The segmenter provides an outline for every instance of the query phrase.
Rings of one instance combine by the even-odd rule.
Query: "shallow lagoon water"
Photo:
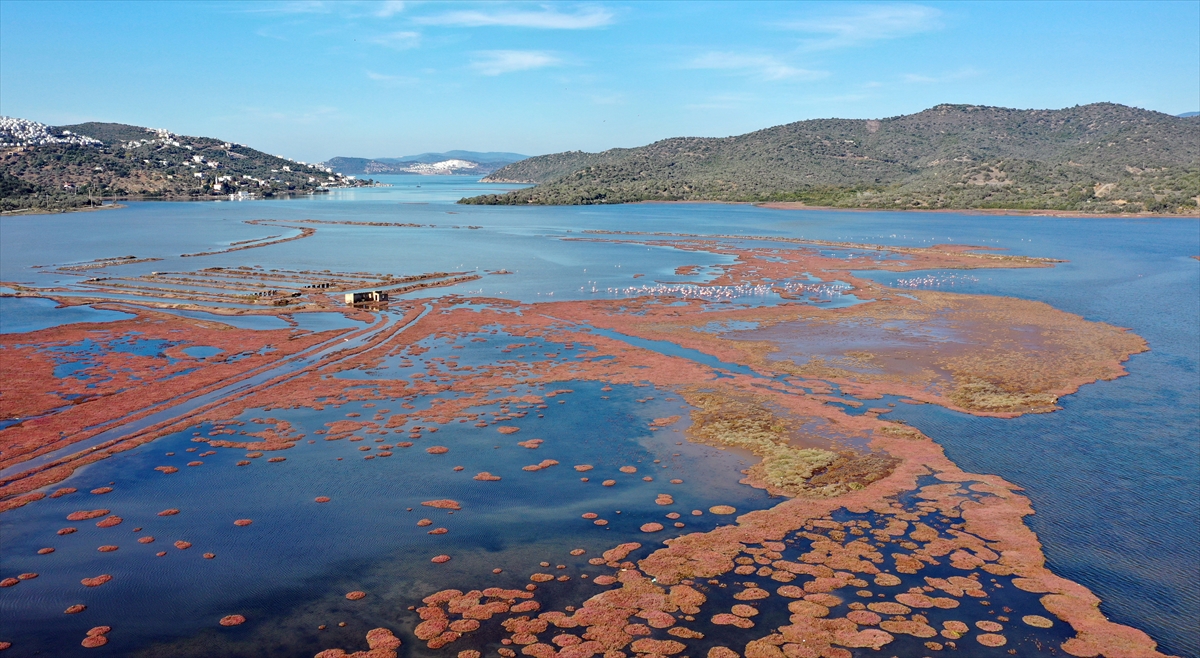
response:
[[[1063,411],[1011,420],[979,419],[931,407],[899,406],[894,413],[932,435],[964,469],[997,474],[1026,488],[1037,513],[1027,521],[1042,540],[1050,568],[1096,591],[1109,618],[1147,630],[1167,653],[1200,656],[1200,636],[1192,623],[1200,616],[1200,601],[1194,587],[1200,562],[1200,518],[1192,502],[1200,498],[1200,452],[1195,433],[1200,417],[1200,345],[1200,262],[1200,228],[1194,219],[1081,219],[880,212],[782,211],[718,204],[545,208],[455,206],[449,201],[488,187],[462,178],[412,178],[394,187],[345,191],[307,199],[228,203],[135,203],[105,212],[0,219],[0,279],[45,285],[56,279],[29,266],[132,254],[165,260],[119,267],[122,274],[240,265],[396,273],[507,269],[515,273],[425,294],[470,293],[529,301],[592,298],[590,289],[705,280],[673,273],[678,265],[728,263],[729,256],[680,251],[672,247],[567,240],[588,229],[781,236],[915,246],[950,243],[1003,247],[1013,253],[1068,259],[1051,269],[951,272],[952,290],[1040,300],[1086,318],[1128,327],[1148,340],[1152,351],[1129,360],[1129,377],[1090,385],[1061,401]],[[439,225],[420,229],[317,225],[317,236],[278,245],[200,258],[178,256],[282,232],[278,227],[246,225],[242,220],[263,218],[406,222]],[[24,529],[66,525],[44,514],[63,512],[79,494],[0,516],[6,573],[22,569],[29,558],[10,552],[11,541],[38,543]],[[288,586],[312,593],[324,574],[347,573],[325,558],[326,572],[312,564],[274,591],[255,575],[253,587],[191,609],[216,614],[242,597],[274,602]],[[85,489],[124,473],[121,457],[87,468],[62,485]],[[342,555],[366,572],[389,574],[378,562],[391,552]],[[48,231],[89,238],[50,246],[34,238]],[[860,273],[881,282],[920,278],[923,273]],[[168,438],[129,454],[129,460],[164,451]],[[330,643],[324,646],[351,646],[365,628]],[[214,536],[259,528],[255,526],[223,529],[213,517]],[[292,514],[282,502],[258,515],[281,514]],[[291,467],[296,458],[282,464],[256,464],[247,468]],[[205,627],[210,621],[199,612],[195,625],[178,629]],[[603,545],[616,544],[615,529],[606,533]],[[18,608],[4,595],[6,615]],[[549,444],[530,456],[547,457]],[[365,465],[390,466],[385,458]],[[357,478],[337,486],[353,488]]]
[[[1152,351],[1131,357],[1126,377],[1085,387],[1060,401],[1062,411],[1010,420],[976,418],[930,406],[898,408],[892,416],[912,423],[944,446],[949,457],[968,471],[997,473],[1026,488],[1037,513],[1026,521],[1039,535],[1049,564],[1057,573],[1086,585],[1105,601],[1101,608],[1112,618],[1133,623],[1160,641],[1162,651],[1200,656],[1200,636],[1194,622],[1200,618],[1200,594],[1194,584],[1200,575],[1200,481],[1200,340],[1200,263],[1188,255],[1200,251],[1200,227],[1195,220],[1120,220],[1056,219],[1038,223],[1019,217],[1004,233],[1043,245],[1042,254],[1070,260],[1049,270],[975,271],[954,280],[953,292],[1000,295],[1039,300],[1086,318],[1129,328],[1146,339]],[[921,273],[862,272],[857,274],[884,283],[916,277]]]
[[[97,309],[90,306],[74,306],[60,307],[57,301],[43,298],[30,298],[0,297],[0,333],[24,333],[67,324],[85,322],[110,322],[134,318],[133,314],[116,311]]]
[[[257,330],[270,330],[285,329],[289,327],[288,323],[279,317],[271,316],[241,315],[228,315],[212,313],[201,311],[163,309],[164,311],[185,317],[223,323],[237,328]]]
[[[763,492],[736,484],[743,457],[733,452],[683,443],[680,432],[646,430],[649,419],[680,411],[670,392],[627,386],[614,387],[605,406],[595,407],[599,383],[569,382],[575,394],[558,396],[566,403],[504,424],[523,428],[518,436],[454,422],[387,457],[364,460],[359,446],[379,447],[374,442],[326,441],[311,433],[351,412],[371,412],[357,403],[317,410],[249,412],[240,420],[266,415],[285,419],[316,440],[236,466],[245,450],[219,449],[206,458],[190,452],[192,434],[210,429],[199,425],[83,469],[68,481],[81,492],[9,512],[5,521],[5,570],[41,572],[36,600],[18,596],[25,583],[0,596],[0,615],[23,622],[21,630],[8,630],[23,654],[39,650],[67,656],[79,650],[77,637],[99,621],[86,613],[64,619],[59,602],[67,597],[99,610],[121,609],[120,619],[103,618],[119,629],[110,639],[111,650],[122,654],[143,646],[148,638],[187,638],[252,599],[275,599],[285,591],[290,605],[341,606],[344,592],[362,588],[374,594],[397,588],[391,626],[411,621],[404,607],[445,586],[443,566],[429,563],[429,558],[445,551],[468,563],[487,562],[466,577],[475,580],[495,566],[508,573],[474,585],[524,586],[542,558],[562,563],[566,550],[579,546],[590,550],[577,564],[622,541],[641,541],[649,552],[661,540],[681,532],[709,530],[730,517],[688,516],[687,511],[728,503],[744,511],[769,507],[777,503]],[[112,528],[95,528],[92,521],[67,522],[67,513],[100,506],[120,514],[125,522]],[[683,512],[688,528],[647,535],[637,528],[669,511]],[[289,612],[254,607],[259,628],[286,623]],[[443,498],[458,500],[464,509],[453,514],[419,505],[421,501]],[[115,581],[91,590],[78,585],[79,577],[111,573]],[[260,649],[231,645],[205,648],[223,655],[257,655]],[[525,465],[556,457],[563,464],[532,473],[520,470]],[[431,537],[415,523],[424,517],[450,533]],[[500,482],[476,482],[471,477],[483,469],[502,476]],[[571,466],[577,462],[595,465],[587,484]],[[601,528],[580,517],[585,512],[597,512],[610,523]],[[538,437],[546,440],[536,451],[517,446],[516,441]],[[653,503],[659,492],[670,492],[677,502],[668,508]],[[364,629],[347,629],[343,644],[359,642]],[[177,465],[179,473],[165,475],[151,470],[158,465]],[[86,491],[113,482],[114,492],[98,496]],[[429,444],[450,447],[445,455],[426,454]],[[54,531],[69,525],[81,530],[61,538]],[[157,517],[163,508],[180,508],[178,516]],[[114,553],[97,553],[100,544],[120,545]],[[368,563],[370,587],[356,578]],[[181,538],[194,544],[184,551],[170,545]],[[617,472],[623,465],[637,465],[636,475]],[[616,487],[600,487],[603,477],[617,479]],[[240,517],[254,520],[250,527],[233,526]],[[51,555],[36,555],[44,545],[57,548]],[[137,544],[137,537],[155,536],[153,544]],[[285,463],[266,463],[275,454],[287,457]],[[537,559],[529,560],[529,547],[540,547]],[[316,496],[330,496],[329,504],[313,503]],[[399,428],[384,441],[401,440]],[[207,561],[200,554],[211,551],[218,557]],[[656,400],[638,404],[650,392]],[[190,653],[178,646],[171,654]]]

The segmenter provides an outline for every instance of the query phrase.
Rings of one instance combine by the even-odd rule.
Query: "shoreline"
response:
[[[0,212],[0,217],[31,215],[62,214],[76,212],[84,212],[114,208],[124,208],[128,206],[118,202],[152,202],[156,201],[173,202],[198,202],[231,201],[228,194],[221,195],[197,196],[139,196],[135,195],[110,198],[108,205],[78,207],[55,209],[42,209],[32,208]],[[269,197],[259,196],[253,196],[244,200],[262,201],[267,200],[282,200],[305,197],[312,197],[321,194],[327,194],[334,189],[355,189],[361,187],[376,187],[374,186],[361,185],[357,186],[330,188],[320,192],[315,191],[302,193],[276,194]]]
[[[107,205],[57,209],[47,209],[31,208],[12,211],[4,211],[0,212],[0,217],[11,217],[31,215],[40,215],[63,214],[77,212],[90,212],[111,209],[124,208],[128,206],[114,202]]]
[[[1072,218],[1116,218],[1127,219],[1150,218],[1170,218],[1174,217],[1196,219],[1200,219],[1200,211],[1194,214],[1138,213],[1091,213],[1079,211],[1064,211],[1048,209],[1035,210],[1015,209],[883,209],[859,208],[843,208],[827,206],[811,206],[798,202],[769,202],[751,204],[760,207],[779,210],[842,210],[892,212],[906,212],[981,215],[1021,216]]]
[[[960,209],[940,208],[936,209],[904,208],[852,208],[808,205],[801,202],[765,202],[706,200],[644,200],[611,205],[697,205],[701,204],[744,205],[775,210],[802,211],[811,210],[851,212],[882,212],[956,214],[986,216],[1044,217],[1094,219],[1110,218],[1119,219],[1156,219],[1176,218],[1200,220],[1200,211],[1193,214],[1137,213],[1092,213],[1076,211],[1009,209]],[[106,205],[58,209],[24,209],[0,212],[0,217],[14,217],[30,215],[50,215],[124,208],[129,206],[115,202]],[[129,202],[157,201],[180,202],[204,202],[229,200],[225,195],[207,198],[188,197],[122,198],[118,200]],[[294,198],[315,196],[315,193],[263,197],[247,200],[285,200]]]
[[[775,210],[814,210],[856,212],[936,213],[941,214],[1020,216],[1070,218],[1107,218],[1126,219],[1173,218],[1200,219],[1200,211],[1194,214],[1136,213],[1090,213],[1078,211],[1007,209],[977,209],[863,208],[852,208],[808,205],[801,202],[761,202],[710,200],[646,200],[631,202],[627,205],[651,204],[674,205],[715,204],[730,205],[745,205]]]

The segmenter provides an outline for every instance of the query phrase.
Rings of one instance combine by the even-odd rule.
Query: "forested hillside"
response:
[[[594,153],[569,152],[531,158],[503,167],[484,181],[537,183],[537,187],[461,200],[479,204],[590,204],[658,200],[799,201],[813,205],[872,208],[993,208],[1115,212],[1196,213],[1200,202],[1200,117],[1183,118],[1109,103],[1102,103],[1058,110],[1022,110],[964,105],[941,105],[916,114],[877,120],[812,119],[727,138],[670,138],[643,147]]]

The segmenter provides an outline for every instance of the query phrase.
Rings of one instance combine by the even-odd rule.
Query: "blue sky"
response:
[[[0,0],[0,113],[59,125],[91,120],[122,122],[227,139],[309,162],[339,155],[386,157],[452,149],[515,151],[528,154],[634,146],[677,135],[727,136],[811,117],[877,118],[912,113],[943,102],[1047,109],[1108,100],[1173,114],[1200,109],[1200,2],[698,3],[674,2],[521,3],[372,2],[33,2]]]

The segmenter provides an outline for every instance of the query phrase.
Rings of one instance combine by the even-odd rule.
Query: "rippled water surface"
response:
[[[1127,377],[1091,385],[1062,400],[1062,411],[1007,420],[976,418],[933,407],[900,405],[894,413],[935,438],[969,472],[996,473],[1026,488],[1037,513],[1027,520],[1043,542],[1051,569],[1096,591],[1109,618],[1148,631],[1166,652],[1199,656],[1200,574],[1200,261],[1200,226],[1195,219],[1084,219],[878,212],[784,211],[716,204],[546,208],[457,206],[454,199],[494,188],[462,177],[386,177],[395,187],[340,191],[322,197],[262,202],[132,203],[122,210],[0,219],[0,281],[69,286],[76,280],[32,268],[131,254],[163,260],[121,267],[123,275],[235,265],[398,274],[506,269],[514,273],[417,294],[476,294],[529,301],[602,298],[624,288],[703,281],[711,275],[702,267],[732,262],[727,254],[683,252],[671,246],[580,241],[587,229],[788,236],[894,245],[975,244],[1067,260],[1051,269],[861,274],[886,284],[1030,298],[1091,319],[1129,328],[1146,339],[1152,351],[1130,358]],[[130,510],[118,558],[151,552],[186,534],[197,546],[150,563],[128,560],[123,568],[95,551],[95,528],[66,537],[53,559],[75,564],[33,600],[20,596],[25,584],[0,593],[0,614],[32,651],[74,651],[90,622],[61,615],[61,593],[79,589],[76,571],[101,568],[121,578],[89,595],[121,603],[129,645],[113,633],[110,656],[159,642],[163,654],[243,653],[284,639],[247,628],[213,637],[210,619],[234,608],[275,612],[278,630],[305,648],[316,624],[338,620],[345,591],[369,586],[397,602],[450,584],[483,562],[525,572],[565,542],[601,549],[633,535],[643,516],[653,515],[652,484],[633,483],[620,521],[602,530],[578,519],[589,500],[569,464],[590,459],[598,465],[682,453],[669,467],[691,473],[677,495],[681,508],[733,501],[743,510],[774,504],[762,493],[737,484],[740,456],[695,446],[674,446],[674,433],[635,432],[676,402],[635,403],[646,391],[617,389],[599,419],[578,404],[554,405],[544,419],[522,418],[547,444],[534,452],[508,446],[496,451],[494,430],[448,428],[436,438],[453,452],[437,457],[414,451],[368,462],[352,456],[347,442],[299,444],[284,463],[223,468],[242,453],[223,449],[210,462],[164,479],[149,469],[171,451],[187,456],[188,431],[82,469],[61,485],[87,489],[118,481],[113,494],[48,500],[0,515],[3,573],[38,571],[36,551],[85,502]],[[405,479],[419,478],[427,498],[454,497],[467,508],[446,521],[463,556],[441,572],[404,562],[403,554],[436,541],[417,530]],[[244,223],[244,219],[309,219],[423,224],[416,228],[316,225],[316,236],[263,248],[195,258],[179,256],[297,230]],[[578,443],[560,467],[499,483],[490,497],[474,498],[454,478],[554,456],[558,436]],[[115,318],[31,306],[27,300],[0,299],[4,332]],[[355,646],[369,626],[363,619],[320,640],[323,646]],[[329,412],[275,412],[298,426],[313,430],[332,417]],[[191,501],[192,516],[157,518],[156,510]],[[135,524],[164,540],[147,546],[131,542]],[[305,329],[335,327],[334,318],[312,317]],[[675,267],[696,264],[699,275],[675,275]],[[331,495],[336,504],[314,508],[315,495]],[[219,559],[204,562],[197,554],[212,548]],[[231,524],[242,516],[256,521],[244,529]],[[563,490],[566,499],[547,500],[545,492]]]

